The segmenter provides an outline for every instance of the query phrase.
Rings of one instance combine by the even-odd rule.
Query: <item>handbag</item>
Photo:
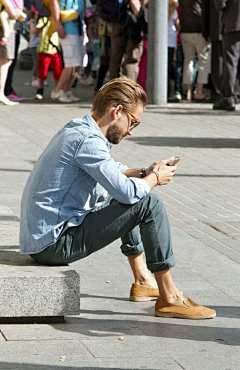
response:
[[[69,21],[71,21],[77,19],[79,15],[77,11],[73,10],[61,10],[60,13],[61,22],[63,23]],[[50,25],[48,31],[48,37],[50,38],[52,35],[56,30],[56,24],[52,15],[50,15],[49,18]]]

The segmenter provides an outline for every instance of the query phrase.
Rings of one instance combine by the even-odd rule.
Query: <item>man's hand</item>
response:
[[[165,160],[158,161],[153,163],[152,165],[145,170],[146,172],[147,177],[143,178],[147,181],[147,183],[150,178],[149,173],[150,175],[152,170],[153,171],[157,172],[160,185],[165,185],[169,183],[172,179],[177,168],[176,166],[170,166],[170,163],[176,158],[172,156]],[[149,186],[152,188],[155,184],[156,186],[157,176],[154,174],[152,174],[151,179],[151,185],[149,182]],[[155,180],[154,178],[153,176],[155,176]],[[155,183],[153,181],[154,179]]]
[[[58,33],[59,37],[59,38],[63,39],[67,36],[66,35],[65,31],[61,23],[60,11],[60,7],[59,2],[61,0],[50,0],[50,6],[51,14],[56,25],[56,29]]]
[[[57,30],[59,38],[64,39],[66,37],[66,33],[62,25],[61,24],[58,28],[57,26]]]

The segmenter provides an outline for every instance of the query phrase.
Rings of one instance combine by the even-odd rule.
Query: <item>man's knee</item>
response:
[[[164,208],[164,205],[162,200],[161,197],[153,193],[149,193],[146,197],[143,198],[144,206],[151,210],[155,209],[160,210]]]

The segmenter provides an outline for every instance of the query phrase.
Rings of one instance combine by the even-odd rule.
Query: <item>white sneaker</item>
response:
[[[81,101],[81,98],[75,96],[71,90],[68,90],[66,93],[67,97],[72,101],[70,102],[77,102]]]
[[[83,84],[87,86],[92,85],[93,85],[94,81],[94,80],[92,76],[88,76],[87,79],[86,78],[83,82]]]
[[[44,99],[43,98],[43,95],[39,93],[38,92],[35,96],[35,99],[40,100]]]
[[[51,93],[50,98],[51,96],[51,99],[55,100],[60,98],[64,93],[63,90],[60,90],[56,92],[53,90]]]
[[[72,103],[72,100],[68,97],[66,93],[62,92],[62,94],[58,99],[59,102],[64,103]]]

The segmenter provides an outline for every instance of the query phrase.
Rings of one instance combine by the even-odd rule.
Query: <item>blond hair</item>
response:
[[[109,107],[114,106],[121,105],[128,111],[133,113],[137,105],[142,104],[144,109],[147,104],[147,96],[145,90],[137,83],[130,79],[124,76],[111,80],[100,88],[93,101],[92,110],[97,116],[101,118],[106,112]]]
[[[178,2],[177,0],[169,0],[168,3],[168,21],[170,21],[174,13],[177,8]]]

